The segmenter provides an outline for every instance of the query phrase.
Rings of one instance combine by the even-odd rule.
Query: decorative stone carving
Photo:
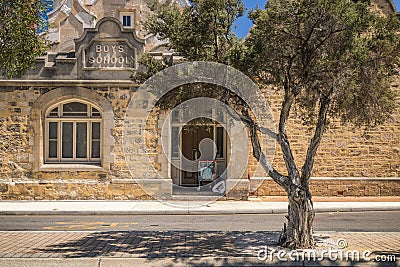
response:
[[[125,29],[121,25],[120,21],[114,18],[104,18],[98,22],[94,29],[86,29],[81,37],[75,41],[75,48],[78,66],[78,74],[80,79],[129,79],[131,72],[137,68],[138,62],[138,58],[144,51],[144,41],[137,37],[134,31]]]

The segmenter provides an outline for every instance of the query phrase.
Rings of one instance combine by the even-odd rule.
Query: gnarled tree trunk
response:
[[[288,194],[288,198],[289,202],[288,206],[287,225],[285,224],[279,240],[279,245],[289,248],[293,249],[304,248],[312,248],[314,245],[313,232],[312,227],[315,214],[313,207],[313,203],[310,194],[300,187],[296,186],[293,186]]]
[[[288,172],[287,176],[279,173],[266,159],[261,147],[258,136],[259,127],[251,118],[247,110],[242,110],[241,119],[247,126],[250,132],[250,137],[253,148],[253,155],[261,165],[269,176],[283,188],[284,188],[288,195],[288,214],[286,217],[288,221],[284,226],[279,242],[279,245],[292,249],[307,248],[314,248],[313,229],[312,227],[315,214],[313,207],[312,197],[309,188],[309,181],[314,162],[314,158],[324,132],[326,124],[326,117],[330,100],[321,98],[317,127],[307,152],[306,160],[302,169],[302,175],[300,175],[294,159],[286,133],[286,125],[289,115],[291,106],[294,100],[293,96],[288,93],[286,93],[281,112],[279,127],[279,131],[276,138],[281,147],[286,166]]]

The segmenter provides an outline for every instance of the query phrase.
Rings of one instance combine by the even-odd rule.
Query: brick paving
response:
[[[278,232],[217,232],[171,231],[153,232],[147,231],[116,231],[114,232],[0,232],[0,258],[94,258],[99,257],[122,258],[145,258],[149,259],[172,258],[229,257],[257,257],[257,251],[264,246],[275,248],[279,236]],[[344,238],[347,243],[346,250],[369,250],[375,254],[396,255],[396,259],[400,258],[400,232],[393,233],[331,232],[318,232],[315,236],[317,243],[317,249],[337,248],[336,241]]]
[[[254,256],[252,249],[268,244],[272,245],[272,241],[278,239],[278,233],[261,232],[180,232],[164,231],[166,232],[0,232],[0,257],[7,258],[55,258],[108,257],[128,258],[130,257],[145,258],[184,257],[231,256]]]
[[[347,243],[346,250],[354,250],[363,251],[368,250],[376,254],[392,254],[398,256],[397,258],[400,258],[400,232],[390,233],[378,233],[356,232],[343,232],[339,233],[329,233],[330,238],[334,240],[345,239]]]

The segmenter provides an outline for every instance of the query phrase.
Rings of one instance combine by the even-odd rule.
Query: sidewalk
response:
[[[52,266],[69,267],[98,266],[102,267],[127,266],[290,266],[400,266],[400,232],[334,232],[320,231],[315,233],[316,250],[293,251],[297,253],[308,253],[304,259],[289,251],[276,246],[280,232],[264,231],[56,231],[0,231],[0,267],[15,267],[19,266],[40,267]],[[214,202],[174,201],[169,202],[147,201],[0,201],[0,214],[17,214],[21,215],[38,214],[58,215],[69,214],[183,214],[262,214],[287,212],[287,202],[285,197],[265,197],[259,198],[251,197],[249,201],[218,201]],[[400,197],[374,198],[322,198],[314,197],[314,207],[317,212],[354,211],[400,210]],[[283,260],[277,257],[283,251],[285,256]],[[339,247],[339,240],[343,241],[345,246]],[[362,255],[367,251],[367,259]],[[268,255],[262,253],[268,250]]]
[[[252,197],[250,201],[218,201],[214,202],[200,201],[170,201],[166,202],[154,201],[0,201],[0,215],[80,215],[87,214],[92,215],[115,214],[125,215],[156,214],[182,215],[193,214],[276,214],[287,213],[287,201],[285,197],[270,197],[256,198]],[[315,197],[314,202],[314,208],[316,212],[334,212],[338,211],[343,212],[366,211],[389,211],[400,210],[400,197],[386,197],[384,202],[378,200],[381,198],[321,198]]]
[[[316,232],[315,237],[316,244],[315,255],[304,259],[296,259],[297,255],[276,246],[279,236],[279,232],[255,232],[243,231],[239,232],[205,231],[163,231],[159,232],[139,231],[115,232],[0,232],[0,265],[9,267],[18,266],[42,267],[49,266],[81,266],[186,266],[263,266],[267,265],[278,266],[398,266],[400,255],[400,233]],[[347,244],[343,248],[339,247],[338,239]],[[268,247],[269,256],[265,257],[264,252]],[[365,251],[369,251],[367,258],[363,256]],[[386,261],[376,261],[378,256]],[[308,255],[313,255],[311,250],[307,250]],[[358,250],[359,258],[353,252]],[[328,255],[327,251],[333,252]]]

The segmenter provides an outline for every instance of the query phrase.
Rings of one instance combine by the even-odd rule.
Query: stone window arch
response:
[[[111,131],[114,127],[114,119],[112,107],[108,100],[92,90],[78,87],[65,87],[52,90],[44,94],[35,101],[32,108],[32,123],[34,135],[33,142],[33,155],[31,161],[34,171],[55,171],[72,170],[76,171],[81,170],[103,170],[108,171],[114,159],[112,152],[114,145],[113,137],[111,135]]]
[[[101,135],[102,117],[102,110],[96,105],[80,99],[70,99],[56,104],[50,107],[45,114],[44,144],[45,148],[45,163],[82,163],[101,164],[101,144],[103,140]]]

